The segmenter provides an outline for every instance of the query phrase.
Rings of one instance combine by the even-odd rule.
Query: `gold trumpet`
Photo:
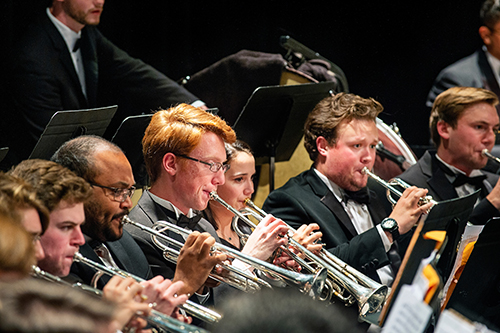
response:
[[[296,230],[288,225],[288,244],[281,248],[304,268],[311,272],[327,269],[329,279],[325,282],[327,283],[329,295],[323,299],[330,299],[335,296],[341,299],[347,306],[357,303],[359,308],[360,318],[364,318],[367,314],[376,312],[384,303],[388,293],[388,287],[380,284],[359,272],[342,261],[334,255],[323,249],[317,255],[313,253],[292,238]],[[211,192],[211,199],[218,202],[233,213],[250,226],[254,226],[252,222],[242,213],[229,205],[216,194],[217,193]],[[304,255],[309,262],[306,261],[287,248],[290,246]],[[259,208],[257,211],[261,218],[267,214]],[[248,199],[246,204],[257,208],[252,202]],[[344,291],[347,291],[348,296],[343,296]]]
[[[187,324],[151,308],[150,314],[147,316],[140,316],[150,323],[152,325],[165,331],[179,333],[209,333],[208,331],[189,324]],[[101,290],[88,286],[79,282],[72,284],[56,276],[44,271],[37,266],[33,265],[32,268],[32,276],[51,282],[78,289],[97,297],[102,297],[103,293]]]
[[[395,195],[399,198],[402,196],[402,192],[398,190],[395,186],[399,186],[405,189],[412,186],[399,178],[394,178],[389,181],[386,181],[370,171],[367,167],[362,168],[362,173],[366,174],[387,189],[387,198],[390,203],[394,206],[398,201],[392,197],[391,193]],[[435,205],[439,203],[433,199],[432,196],[427,195],[419,199],[419,206],[421,206],[431,202]]]
[[[500,163],[500,158],[497,157],[491,154],[488,150],[489,149],[486,149],[482,150],[482,155],[493,161],[498,162],[496,163]]]
[[[219,243],[215,243],[211,250],[226,254],[228,257],[237,259],[250,266],[275,278],[280,280],[288,285],[293,285],[303,292],[315,298],[321,295],[328,272],[324,269],[319,270],[313,274],[305,274],[294,272],[242,253],[229,247],[223,245]],[[170,231],[174,232],[186,238],[192,231],[180,227],[174,224],[164,221],[158,221],[153,226],[158,232]],[[246,279],[251,278],[255,282],[263,281],[252,274],[247,278],[248,273],[241,270],[236,270],[230,264],[223,262],[222,267],[232,272],[238,273],[243,272],[242,276]],[[170,238],[169,241],[177,246],[184,244],[168,237],[162,234],[162,238]],[[266,285],[272,288],[270,284],[266,282]]]
[[[140,283],[145,281],[145,279],[119,269],[113,267],[109,267],[99,263],[93,261],[85,257],[80,253],[76,252],[74,256],[74,261],[79,262],[88,266],[98,271],[98,273],[96,276],[100,277],[103,273],[111,276],[117,275],[124,278],[131,277],[135,280]],[[185,311],[192,316],[196,317],[206,322],[211,323],[215,323],[219,321],[222,317],[220,314],[212,310],[202,306],[189,300],[187,300],[185,304],[181,305],[178,307]],[[97,282],[94,277],[93,283]]]

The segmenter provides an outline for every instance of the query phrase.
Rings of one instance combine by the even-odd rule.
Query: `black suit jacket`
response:
[[[412,166],[398,177],[410,184],[421,188],[425,188],[429,190],[428,195],[432,196],[434,200],[439,201],[452,199],[458,197],[455,187],[449,182],[444,171],[439,166],[436,156],[436,151],[427,151],[416,164]],[[475,207],[469,219],[472,224],[485,224],[491,217],[500,216],[500,211],[495,208],[487,199],[482,199]],[[499,176],[486,171],[481,171],[487,176],[486,180],[494,187],[498,180]]]
[[[374,228],[360,234],[357,233],[350,219],[340,203],[311,167],[311,169],[291,178],[284,186],[270,193],[263,206],[264,210],[284,220],[292,227],[297,229],[303,224],[317,223],[323,235],[322,240],[328,250],[345,262],[369,276],[378,280],[375,270],[390,263],[389,259],[378,231]],[[388,215],[374,192],[370,191],[371,201],[368,207],[374,223],[377,224]],[[378,185],[370,181],[369,188]]]
[[[163,256],[163,251],[153,243],[152,239],[150,234],[131,225],[125,225],[125,229],[129,232],[139,245],[144,252],[154,275],[161,275],[172,280],[175,270],[175,264],[169,263]],[[166,214],[163,207],[157,204],[152,198],[149,191],[144,191],[136,206],[129,212],[129,218],[134,221],[144,224],[145,226],[152,227],[155,222],[160,221],[167,221],[176,224],[177,222]],[[197,231],[210,233],[219,243],[220,241],[213,226],[206,219],[201,219],[196,228]],[[184,243],[184,239],[174,232],[169,231],[166,235]]]
[[[124,230],[123,235],[119,240],[111,242],[104,243],[110,252],[115,262],[120,269],[139,277],[147,280],[152,278],[152,274],[144,254],[132,237],[128,232]],[[70,274],[87,285],[91,285],[92,279],[97,271],[82,263],[74,262],[71,268]],[[85,257],[91,260],[102,264],[102,262],[95,252],[90,244],[87,242],[81,246],[79,252]],[[96,287],[101,290],[111,277],[105,274],[98,281]]]
[[[431,108],[436,97],[442,92],[452,87],[458,86],[482,88],[492,91],[500,97],[500,89],[487,58],[485,51],[479,49],[473,54],[458,61],[442,70],[437,77],[429,93],[426,105]],[[500,110],[498,105],[496,110]]]
[[[83,94],[70,54],[63,38],[44,12],[20,40],[12,52],[10,80],[8,87],[14,102],[14,110],[8,111],[17,118],[9,126],[16,125],[16,129],[21,128],[26,137],[22,143],[17,146],[13,140],[15,150],[10,153],[16,153],[22,159],[28,156],[49,120],[56,111],[65,110],[74,110],[118,104],[119,108],[110,128],[116,130],[117,125],[127,116],[134,114],[149,113],[160,108],[167,108],[180,102],[191,103],[198,98],[154,68],[137,59],[131,57],[125,52],[117,47],[102,35],[95,26],[87,26],[82,30],[81,49],[86,76],[87,100]],[[6,121],[12,117],[5,117]]]

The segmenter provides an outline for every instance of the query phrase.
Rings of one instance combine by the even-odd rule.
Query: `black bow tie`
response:
[[[360,190],[356,191],[352,191],[344,190],[345,194],[345,200],[352,200],[357,202],[361,204],[369,204],[370,202],[370,195],[368,189],[365,187]]]
[[[477,189],[482,188],[483,184],[483,182],[486,178],[486,175],[482,175],[473,177],[469,177],[459,173],[453,183],[454,186],[457,187],[467,184],[474,185]]]
[[[190,218],[184,215],[180,215],[180,216],[177,223],[178,226],[184,228],[186,227],[191,230],[195,230],[194,229],[200,220],[202,216],[200,215],[196,215]]]
[[[81,39],[79,39],[81,38],[77,39],[75,43],[72,51],[75,52],[79,50],[77,49],[79,49],[81,45],[80,46],[81,42]]]

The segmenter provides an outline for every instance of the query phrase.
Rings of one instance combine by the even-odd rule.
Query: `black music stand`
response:
[[[288,161],[295,150],[303,135],[303,129],[304,123],[309,113],[319,101],[333,93],[336,86],[335,82],[316,83],[284,86],[270,86],[257,88],[251,96],[235,122],[233,127],[239,139],[243,140],[251,146],[258,165],[270,162],[269,179],[270,191],[274,190],[274,178],[275,162]]]
[[[142,115],[130,116],[124,119],[115,133],[112,138],[111,141],[120,147],[124,152],[132,167],[137,187],[149,186],[149,179],[145,168],[142,150],[142,141],[145,131],[151,120],[152,114]]]
[[[4,147],[0,148],[0,162],[5,158],[9,150],[9,147]]]
[[[59,111],[54,114],[50,120],[32,152],[29,159],[39,158],[48,160],[63,143],[71,139],[81,135],[93,135],[102,136],[108,126],[116,111],[119,106],[115,105],[113,106],[91,109]]]
[[[489,329],[500,331],[500,258],[499,254],[500,244],[500,218],[494,218],[487,223],[476,241],[475,245],[448,303],[447,308],[454,309],[469,319],[487,325]]]
[[[413,235],[412,240],[404,258],[397,276],[392,287],[392,292],[385,305],[382,315],[386,318],[402,286],[406,284],[411,285],[422,260],[429,257],[434,250],[436,242],[433,240],[423,238],[424,234],[430,231],[437,230],[446,230],[446,244],[442,250],[439,261],[437,262],[436,269],[442,281],[446,281],[452,272],[457,254],[456,250],[470,215],[479,196],[479,190],[465,197],[442,201],[435,205],[428,214],[421,230],[417,229]],[[433,304],[430,304],[435,310],[438,306],[438,297],[435,297]]]

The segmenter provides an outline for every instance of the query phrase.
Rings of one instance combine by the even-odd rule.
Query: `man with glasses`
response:
[[[90,259],[122,270],[144,279],[152,279],[158,288],[166,288],[172,281],[152,273],[147,260],[141,249],[127,231],[123,230],[122,220],[132,206],[131,195],[135,192],[134,179],[131,167],[125,155],[119,147],[104,139],[94,136],[81,136],[64,143],[52,157],[53,161],[65,166],[86,180],[93,189],[92,194],[85,204],[85,224],[81,227],[85,237],[85,244],[81,246],[80,252]],[[196,233],[189,238],[191,248],[184,248],[181,255],[182,263],[178,265],[175,277],[173,269],[164,276],[176,282],[182,281],[180,287],[176,289],[176,294],[193,294],[203,284],[214,265],[225,259],[225,255],[209,256],[209,250],[215,240],[207,234]],[[71,269],[72,274],[79,276],[85,283],[90,283],[96,272],[80,263],[74,263]],[[98,282],[99,288],[107,281],[108,277],[103,276]]]
[[[498,0],[485,0],[480,10],[480,15],[481,25],[479,28],[479,34],[484,43],[483,47],[471,55],[460,60],[442,70],[436,79],[434,84],[429,93],[426,104],[430,109],[434,101],[439,94],[451,87],[457,86],[474,87],[483,88],[492,91],[498,96],[500,96],[500,6]]]

